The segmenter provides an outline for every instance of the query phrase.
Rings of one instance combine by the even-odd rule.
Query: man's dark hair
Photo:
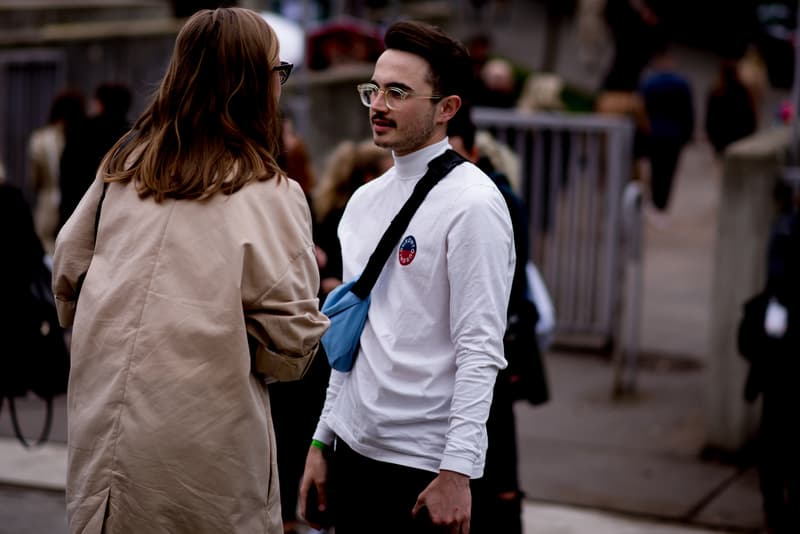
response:
[[[435,93],[444,96],[456,95],[465,97],[470,89],[469,85],[472,75],[469,55],[463,44],[444,33],[441,29],[428,24],[416,21],[402,21],[394,24],[387,30],[384,40],[387,49],[394,49],[410,53],[421,57],[427,61],[430,66],[432,87]]]

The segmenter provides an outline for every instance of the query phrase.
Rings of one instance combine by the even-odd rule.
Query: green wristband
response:
[[[311,441],[311,446],[315,447],[323,451],[324,452],[328,447],[329,446],[319,440],[313,439]]]

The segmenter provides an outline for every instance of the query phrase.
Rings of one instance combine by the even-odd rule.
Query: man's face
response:
[[[378,146],[391,149],[400,157],[433,143],[439,138],[434,138],[434,132],[445,127],[439,116],[439,101],[423,98],[414,98],[415,95],[428,96],[433,94],[433,88],[428,80],[430,67],[424,59],[413,54],[397,50],[389,49],[382,53],[375,65],[372,82],[381,89],[397,87],[412,95],[401,102],[391,110],[387,107],[385,98],[383,94],[373,100],[370,110],[370,117],[374,142]]]

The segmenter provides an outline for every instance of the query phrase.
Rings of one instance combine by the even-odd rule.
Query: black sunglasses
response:
[[[280,84],[282,85],[286,83],[293,68],[293,64],[285,61],[280,61],[279,65],[276,66],[271,70],[279,72]]]

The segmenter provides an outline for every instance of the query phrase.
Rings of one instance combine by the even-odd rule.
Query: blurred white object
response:
[[[782,305],[773,297],[769,301],[765,316],[764,325],[765,330],[768,336],[778,339],[782,338],[786,332],[788,315],[787,309]]]
[[[259,14],[270,25],[277,35],[280,45],[280,59],[294,64],[296,68],[303,66],[305,51],[305,32],[301,25],[283,16],[268,11],[264,11]]]
[[[536,333],[540,351],[542,353],[546,352],[549,348],[553,340],[556,322],[555,317],[555,311],[551,298],[543,280],[537,268],[533,262],[528,262],[526,268],[526,272],[530,296],[536,307],[539,314],[539,320],[536,327]]]

